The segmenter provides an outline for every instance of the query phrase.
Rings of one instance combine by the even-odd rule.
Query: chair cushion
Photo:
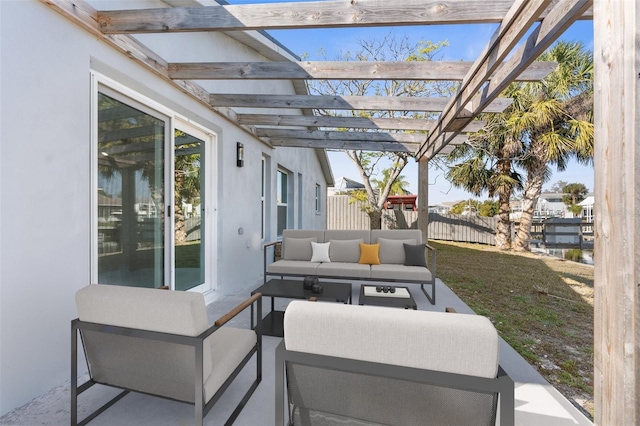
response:
[[[497,331],[485,316],[395,309],[383,307],[348,305],[329,303],[310,303],[306,301],[293,301],[288,305],[284,318],[284,339],[287,350],[296,351],[447,372],[490,378],[496,378],[498,368],[499,344]]]
[[[251,330],[234,328],[225,326],[220,328],[207,338],[205,342],[211,348],[210,361],[212,366],[212,370],[209,376],[205,378],[204,384],[205,396],[205,400],[209,401],[220,388],[234,370],[255,345],[257,341],[256,333]]]
[[[338,240],[347,240],[362,239],[364,243],[370,243],[370,230],[326,230],[324,235],[325,241]]]
[[[416,245],[416,239],[396,239],[378,238],[377,241],[380,245],[380,264],[403,264],[405,261],[405,251],[403,245],[404,244]]]
[[[380,244],[359,244],[360,248],[360,256],[359,263],[362,264],[376,265],[380,264],[379,255]]]

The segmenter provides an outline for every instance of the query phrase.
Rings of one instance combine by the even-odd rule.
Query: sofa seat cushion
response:
[[[315,275],[317,267],[322,264],[308,261],[284,260],[279,260],[272,263],[267,266],[267,273],[272,274],[308,275]]]
[[[211,373],[204,380],[205,401],[209,401],[256,344],[257,340],[256,334],[253,330],[233,328],[224,326],[217,330],[210,336],[206,339],[205,344],[208,344],[211,349],[210,360],[212,367]]]
[[[394,264],[383,264],[379,265],[372,265],[370,278],[373,279],[402,281],[402,280],[427,282],[432,280],[432,274],[430,270],[426,268],[418,266],[409,266]]]
[[[366,264],[335,262],[325,263],[319,265],[316,271],[317,275],[321,276],[336,277],[363,278],[370,278],[370,265]]]

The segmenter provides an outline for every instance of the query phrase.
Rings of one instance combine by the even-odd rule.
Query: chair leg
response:
[[[424,284],[421,284],[421,288],[423,292],[429,301],[432,305],[435,305],[435,295],[436,297],[435,290],[436,292],[435,286],[435,282],[431,283],[428,284],[431,285],[432,290],[431,291],[431,296],[424,287]]]

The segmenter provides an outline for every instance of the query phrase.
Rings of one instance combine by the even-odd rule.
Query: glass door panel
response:
[[[175,273],[175,290],[187,290],[204,284],[205,280],[204,243],[203,239],[205,234],[203,215],[204,191],[204,141],[181,130],[175,129],[174,162],[174,209]]]
[[[98,148],[97,152],[98,174],[97,214],[98,232],[98,283],[141,287],[160,287],[165,285],[164,262],[165,255],[164,232],[164,181],[165,163],[164,159],[165,121],[121,102],[114,98],[99,92],[98,97]]]

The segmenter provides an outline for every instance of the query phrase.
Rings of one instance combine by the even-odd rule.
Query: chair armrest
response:
[[[223,325],[236,316],[245,309],[255,302],[261,300],[262,294],[260,293],[256,293],[251,297],[240,304],[214,322],[214,326],[221,326]]]
[[[431,254],[431,262],[428,263],[428,265],[434,279],[435,279],[436,273],[436,249],[432,246],[427,243],[423,244]]]
[[[280,243],[282,242],[280,241],[274,241],[263,245],[263,272],[265,273],[265,277],[266,279],[267,261],[267,252],[269,248],[270,247],[274,247],[273,256],[272,260],[275,260],[275,246]]]

